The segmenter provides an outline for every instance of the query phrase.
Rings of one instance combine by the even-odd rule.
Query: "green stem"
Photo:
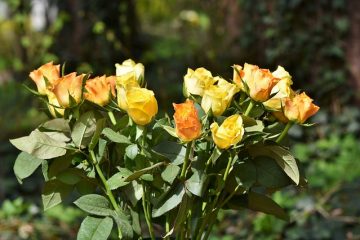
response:
[[[216,219],[217,214],[220,208],[216,208],[220,195],[223,189],[223,185],[219,192],[217,192],[215,199],[212,204],[210,208],[210,212],[205,217],[201,225],[199,232],[198,231],[196,240],[200,240],[201,238],[202,233],[203,233],[208,222],[209,221],[210,221],[208,227],[207,232],[204,237],[205,240],[209,235],[211,231],[213,225]],[[233,164],[233,159],[232,154],[230,154],[226,169],[223,178],[224,183],[225,185],[226,181],[231,169],[231,167]],[[213,212],[214,212],[214,214],[210,214]]]
[[[93,150],[90,150],[90,154],[92,161],[93,165],[94,164],[96,171],[100,178],[105,188],[105,192],[109,199],[116,213],[120,212],[120,209],[116,202],[115,198],[111,190],[101,169],[98,162],[97,163],[96,158]],[[122,234],[120,229],[118,228],[119,239],[122,239]]]
[[[182,168],[181,175],[180,174],[180,179],[183,180],[186,178],[186,172],[188,165],[189,158],[190,152],[192,145],[192,141],[191,141],[187,144],[186,149],[186,151],[184,161]]]
[[[166,234],[168,234],[170,230],[170,221],[169,216],[170,218],[169,214],[170,213],[166,214],[166,219],[165,228]],[[166,236],[165,239],[166,240],[170,240],[170,236]]]
[[[254,106],[254,103],[251,99],[250,102],[244,114],[246,116],[248,116],[250,112]]]
[[[148,204],[146,202],[145,198],[146,194],[145,187],[143,184],[143,191],[142,202],[144,213],[145,219],[148,226],[149,233],[152,240],[155,240],[154,230],[151,222],[150,211]]]
[[[146,145],[147,131],[147,130],[146,126],[142,126],[143,128],[141,143],[141,153],[144,154],[144,150]]]
[[[280,143],[287,134],[289,130],[292,126],[294,123],[290,121],[289,121],[283,130],[280,136],[277,138],[276,142],[279,143]]]
[[[231,192],[231,194],[223,201],[222,202],[219,207],[220,210],[232,197],[236,194],[239,189],[239,187],[243,184],[241,183],[239,184],[238,184],[236,188],[235,188],[233,192]]]
[[[112,111],[108,111],[108,115],[111,121],[114,126],[118,123],[117,122],[114,115]]]

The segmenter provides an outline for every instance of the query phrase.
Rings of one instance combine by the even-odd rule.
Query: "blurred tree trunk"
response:
[[[360,0],[348,0],[348,10],[349,14],[350,26],[349,36],[347,42],[347,60],[349,64],[350,71],[352,84],[355,88],[356,99],[359,104],[360,102]]]

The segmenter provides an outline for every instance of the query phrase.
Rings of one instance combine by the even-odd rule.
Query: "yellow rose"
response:
[[[282,79],[271,89],[271,94],[275,94],[272,98],[264,102],[263,103],[266,109],[273,111],[281,111],[282,107],[284,104],[284,99],[288,97],[293,97],[295,93],[294,92],[291,88],[289,84],[289,82],[287,78],[283,79]]]
[[[145,70],[143,64],[139,63],[135,63],[133,60],[129,59],[127,60],[126,60],[121,64],[115,64],[116,70],[116,76],[120,78],[121,79],[122,77],[126,79],[131,79],[137,82],[138,82],[139,85],[142,86],[144,82],[144,72]]]
[[[201,102],[201,106],[207,114],[210,110],[211,109],[214,116],[220,116],[227,109],[230,104],[233,97],[239,90],[239,88],[234,84],[232,84],[223,79],[219,77],[215,77],[214,80],[218,81],[217,85],[213,85],[204,91],[203,97]]]
[[[53,62],[50,62],[43,65],[37,69],[31,72],[30,71],[29,77],[34,81],[37,86],[37,87],[39,94],[43,95],[47,95],[48,91],[48,88],[52,88],[51,87],[57,80],[60,76],[60,65],[53,65]],[[47,80],[48,82],[45,81]]]
[[[96,77],[92,79],[88,79],[86,82],[85,87],[86,92],[84,92],[84,98],[89,101],[94,103],[100,106],[104,106],[108,104],[109,103],[111,99],[111,95],[115,94],[114,93],[112,89],[113,85],[114,77],[106,77],[105,75],[100,77]]]
[[[158,112],[158,107],[156,99],[155,99],[153,91],[144,88],[134,87],[126,91],[127,111],[129,115],[136,124],[141,125],[145,125],[151,122],[153,118]]]
[[[63,116],[65,111],[65,109],[60,107],[60,105],[57,98],[54,93],[49,91],[47,94],[48,100],[48,108],[50,112],[53,117]]]
[[[239,114],[235,114],[225,119],[219,128],[219,124],[215,122],[211,124],[210,128],[212,133],[212,137],[215,144],[221,149],[227,149],[232,146],[236,145],[237,143],[241,141],[242,138],[244,133],[243,122],[241,117]]]
[[[185,96],[189,96],[191,94],[196,95],[203,96],[205,90],[212,86],[216,81],[212,76],[211,72],[207,70],[204,68],[197,68],[195,71],[189,68],[186,75],[184,77],[184,90]]]
[[[305,122],[308,118],[315,114],[319,109],[319,107],[312,103],[313,100],[304,93],[301,93],[292,98],[286,98],[284,102],[285,103],[283,108],[285,117],[290,121],[296,122],[301,124]]]
[[[81,102],[82,94],[82,82],[85,75],[86,74],[82,74],[78,76],[77,77],[75,72],[73,72],[58,79],[54,86],[53,90],[52,90],[56,97],[61,107],[67,108],[70,107],[71,103],[71,99],[73,100],[75,104],[77,104]]]

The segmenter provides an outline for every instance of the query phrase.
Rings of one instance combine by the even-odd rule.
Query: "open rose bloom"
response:
[[[46,104],[50,119],[42,124],[27,136],[10,140],[21,152],[15,162],[15,174],[20,182],[41,166],[45,179],[42,199],[45,212],[63,201],[71,201],[87,214],[78,231],[78,239],[107,239],[113,230],[119,239],[137,239],[152,238],[206,240],[217,222],[217,216],[222,209],[240,210],[244,208],[273,215],[286,221],[289,219],[286,211],[271,198],[273,192],[288,186],[299,187],[306,182],[298,167],[299,163],[284,144],[288,131],[294,124],[304,125],[320,109],[306,93],[299,93],[293,89],[291,75],[280,65],[273,71],[251,64],[233,65],[233,79],[225,79],[202,67],[187,70],[183,80],[184,100],[173,104],[173,109],[167,111],[159,108],[155,92],[146,88],[144,65],[129,59],[115,65],[114,75],[93,76],[89,74],[73,72],[68,74],[60,74],[60,66],[50,62],[33,71],[29,75],[37,90],[36,94]]]

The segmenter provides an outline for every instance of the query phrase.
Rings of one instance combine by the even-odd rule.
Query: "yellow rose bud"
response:
[[[137,82],[138,82],[139,85],[142,86],[144,82],[144,72],[145,70],[143,64],[139,63],[135,63],[133,60],[129,59],[127,60],[126,60],[121,64],[115,64],[116,70],[116,76],[122,78],[120,77],[124,77],[126,79],[132,79]]]
[[[291,77],[292,78],[290,74],[281,66],[278,66],[276,70],[273,73],[272,71],[272,75],[276,78],[280,78],[278,79],[284,80],[289,84],[287,85],[292,85],[293,81],[292,83]]]
[[[243,71],[241,66],[239,65],[233,65],[233,81],[241,90],[245,92],[245,88],[243,83],[244,71]]]
[[[182,141],[187,142],[191,141],[199,137],[201,133],[201,124],[199,119],[198,114],[193,101],[187,99],[185,103],[177,104],[174,103],[173,106],[175,110],[174,117],[176,128],[176,133],[177,135]]]
[[[244,132],[242,117],[238,114],[235,114],[225,119],[223,123],[222,123],[220,127],[219,126],[216,122],[212,123],[210,127],[212,133],[212,137],[215,144],[221,149],[227,149],[232,146],[236,145],[239,141],[240,142],[243,136]]]
[[[205,91],[201,102],[201,106],[206,113],[208,113],[211,109],[214,116],[219,116],[226,110],[228,106],[228,102],[226,98],[227,94],[227,92],[223,89],[215,85],[214,85]]]
[[[60,105],[57,98],[54,93],[49,91],[47,95],[48,99],[48,108],[50,112],[53,117],[63,116],[65,111],[65,109],[60,107]]]
[[[272,98],[264,102],[263,103],[266,109],[273,111],[281,111],[282,107],[284,104],[284,99],[288,97],[292,97],[295,95],[294,91],[290,87],[288,79],[282,79],[271,89],[271,94],[275,94]]]
[[[122,110],[127,111],[128,107],[127,105],[126,92],[130,89],[136,87],[136,88],[140,88],[140,86],[133,76],[125,75],[126,76],[118,77],[116,78],[117,92],[117,101],[118,105]]]
[[[206,113],[210,111],[210,109],[211,109],[214,116],[219,116],[224,113],[224,112],[228,107],[230,104],[233,97],[239,90],[239,88],[234,84],[232,84],[223,79],[219,77],[215,77],[214,80],[218,81],[217,85],[213,85],[204,91],[203,97],[201,102],[201,106]]]
[[[104,106],[108,104],[110,102],[112,93],[113,93],[112,88],[112,83],[110,82],[114,81],[114,77],[106,77],[105,75],[100,77],[96,77],[92,79],[87,80],[85,86],[86,92],[84,92],[84,98],[89,101],[94,103],[100,106]]]
[[[29,77],[34,81],[37,86],[37,87],[39,94],[43,95],[47,95],[48,89],[52,87],[52,86],[60,76],[60,65],[53,65],[53,62],[50,62],[43,65],[37,69],[31,72],[30,71]],[[48,82],[45,81],[47,80]]]
[[[54,87],[53,92],[57,98],[59,103],[62,107],[66,108],[70,107],[71,103],[71,99],[73,100],[75,104],[81,103],[80,102],[82,97],[82,82],[85,75],[86,74],[82,74],[78,76],[77,77],[75,72],[73,72],[58,79],[57,83],[55,83]]]
[[[195,71],[189,68],[186,75],[184,77],[184,92],[187,97],[191,94],[196,95],[203,96],[205,90],[212,86],[216,81],[212,76],[211,72],[207,70],[204,68],[197,68]]]
[[[286,98],[284,102],[285,103],[283,108],[285,117],[290,121],[293,121],[301,124],[305,122],[308,118],[315,114],[319,109],[319,107],[312,103],[313,100],[304,93],[301,93],[292,98]]]
[[[233,97],[236,93],[240,91],[240,89],[237,85],[230,83],[224,79],[220,77],[215,77],[214,79],[218,81],[217,86],[221,89],[225,91],[227,95],[226,95],[225,99],[228,103],[227,107],[229,106]]]
[[[234,65],[233,81],[242,91],[247,92],[247,90],[244,84],[248,85],[248,82],[253,81],[254,75],[257,70],[259,70],[259,68],[258,66],[246,63],[245,62],[243,70],[242,67],[238,65]]]
[[[136,124],[141,125],[145,125],[151,122],[153,118],[158,112],[158,107],[156,99],[155,99],[153,91],[144,88],[134,87],[126,91],[127,109],[128,114]]]

